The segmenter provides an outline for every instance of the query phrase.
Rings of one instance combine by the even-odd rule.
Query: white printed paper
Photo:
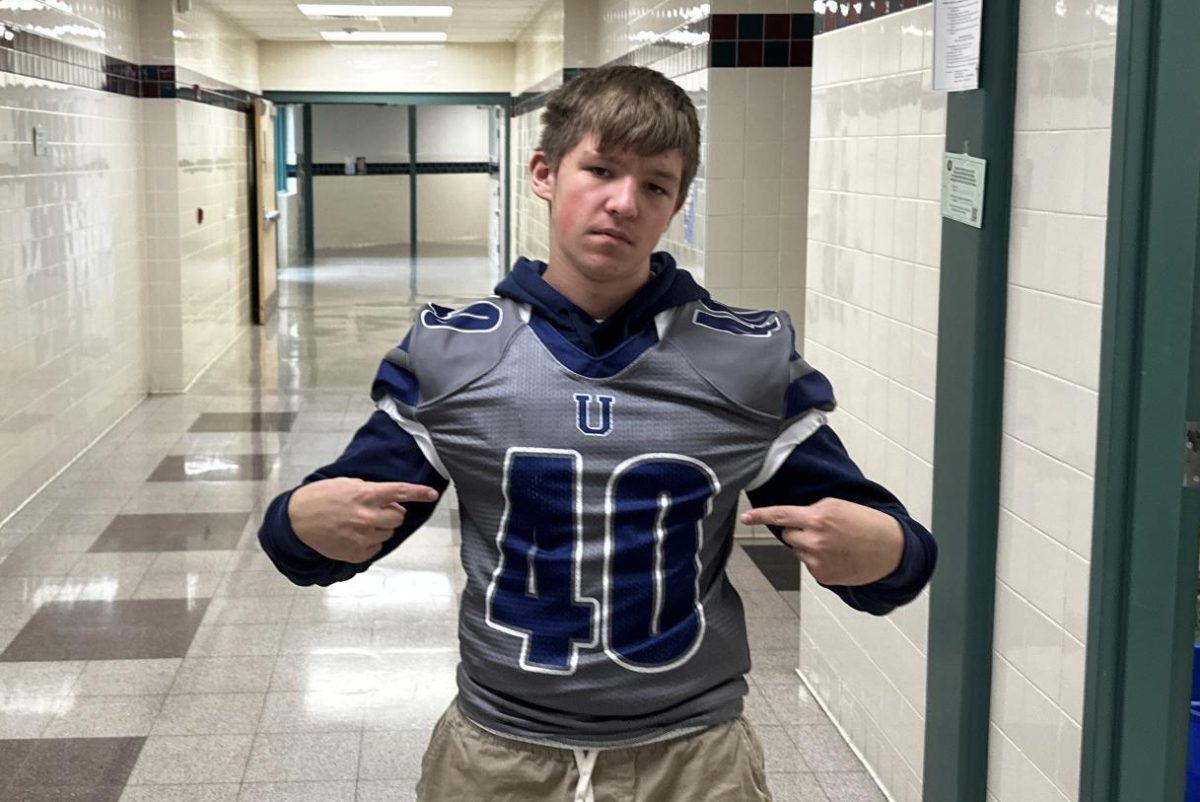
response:
[[[982,0],[935,0],[933,89],[943,91],[966,91],[978,88],[979,73],[980,46],[982,31]]]

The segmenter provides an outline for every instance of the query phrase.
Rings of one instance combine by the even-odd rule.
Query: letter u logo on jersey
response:
[[[577,427],[584,435],[599,436],[604,436],[610,433],[612,429],[612,405],[614,401],[614,397],[601,395],[596,397],[599,414],[599,422],[594,424],[593,399],[590,394],[575,394],[574,398],[577,405]]]

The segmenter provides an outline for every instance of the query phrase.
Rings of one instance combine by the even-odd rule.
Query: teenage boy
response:
[[[825,421],[835,402],[829,382],[796,354],[791,320],[783,312],[739,310],[720,304],[655,246],[682,205],[699,164],[699,128],[693,103],[677,85],[650,69],[619,67],[592,70],[552,93],[546,104],[542,139],[530,162],[532,190],[549,205],[549,262],[520,260],[493,296],[454,310],[430,304],[420,311],[409,334],[383,361],[371,391],[378,407],[339,459],[272,503],[259,535],[278,569],[298,584],[326,584],[351,578],[399,545],[429,517],[439,493],[453,480],[459,492],[466,585],[460,603],[458,697],[438,722],[424,758],[418,797],[423,802],[473,800],[554,801],[769,800],[761,747],[741,714],[750,662],[742,604],[723,571],[732,546],[739,492],[755,504],[742,523],[768,525],[821,582],[854,608],[881,615],[914,598],[930,578],[937,553],[931,536],[887,490],[863,477]]]

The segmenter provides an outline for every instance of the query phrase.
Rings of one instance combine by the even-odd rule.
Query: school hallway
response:
[[[551,228],[529,170],[551,94],[602,67],[635,66],[660,72],[691,101],[701,130],[698,169],[658,245],[757,337],[795,330],[795,351],[830,383],[837,404],[827,421],[862,474],[891,491],[938,542],[937,569],[925,590],[885,616],[865,615],[822,586],[763,526],[737,525],[728,571],[745,604],[753,663],[745,709],[763,743],[777,802],[1200,802],[1200,148],[1200,4],[1190,0],[450,0],[431,6],[391,0],[332,5],[279,0],[0,0],[0,799],[4,802],[237,802],[411,800],[429,730],[453,696],[461,567],[458,500],[451,488],[427,526],[368,572],[328,588],[293,586],[261,551],[255,532],[270,500],[337,456],[372,410],[371,381],[423,302],[454,307],[489,294],[520,257],[548,260]]]
[[[335,457],[374,408],[368,393],[380,357],[402,337],[417,305],[429,301],[454,306],[464,297],[410,293],[409,259],[347,256],[281,272],[278,323],[248,331],[183,395],[148,398],[0,529],[0,766],[0,799],[51,800],[393,802],[411,800],[429,730],[455,693],[458,594],[464,577],[458,556],[457,499],[449,490],[429,523],[398,550],[353,580],[327,588],[294,586],[277,572],[258,546],[256,531],[269,499]],[[815,802],[883,799],[856,758],[802,685],[795,671],[799,591],[777,589],[740,547],[730,559],[730,573],[745,602],[754,663],[746,711],[764,745],[772,789],[778,802]],[[433,256],[418,260],[418,285],[454,283],[467,298],[489,294],[491,277],[474,259]],[[792,588],[781,561],[767,557],[776,584]],[[776,544],[770,550],[793,565],[791,552]]]

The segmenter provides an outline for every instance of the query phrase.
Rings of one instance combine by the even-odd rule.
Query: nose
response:
[[[606,205],[606,209],[611,215],[628,219],[634,219],[637,215],[637,182],[631,175],[609,183],[610,191]]]

